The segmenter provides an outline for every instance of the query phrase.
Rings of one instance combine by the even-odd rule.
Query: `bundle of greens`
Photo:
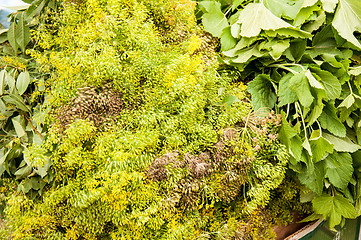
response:
[[[224,0],[220,1],[198,1],[204,28],[214,36],[220,38],[223,61],[238,70],[244,79],[250,79],[247,90],[251,94],[253,107],[257,109],[265,107],[274,109],[278,113],[282,114],[282,126],[279,133],[279,140],[286,145],[291,156],[289,167],[298,174],[298,180],[308,188],[308,192],[302,196],[301,201],[312,201],[315,214],[306,219],[327,218],[331,227],[343,223],[344,218],[353,218],[361,214],[360,196],[361,132],[360,109],[361,105],[361,63],[360,58],[361,6],[358,0],[265,0],[261,1]]]

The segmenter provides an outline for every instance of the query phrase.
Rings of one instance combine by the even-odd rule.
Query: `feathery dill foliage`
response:
[[[46,239],[273,239],[271,215],[265,207],[271,198],[271,191],[278,187],[284,178],[288,156],[283,147],[278,142],[276,134],[280,119],[272,113],[261,117],[251,114],[250,104],[241,101],[230,104],[223,100],[232,95],[245,100],[244,85],[233,85],[231,76],[226,74],[220,75],[216,72],[215,55],[210,39],[197,27],[194,15],[195,2],[187,0],[144,1],[138,0],[85,0],[81,1],[65,1],[58,13],[48,15],[50,25],[44,25],[32,35],[38,43],[38,48],[30,53],[41,66],[40,70],[49,72],[51,78],[46,81],[50,97],[47,104],[54,109],[52,116],[54,122],[42,144],[29,147],[28,158],[41,163],[41,151],[45,155],[51,154],[51,170],[54,174],[53,182],[45,187],[41,196],[31,200],[22,194],[9,195],[6,208],[7,226],[6,230],[15,239],[35,238]],[[121,104],[112,112],[108,106],[114,101]],[[105,97],[104,90],[116,96],[115,100]]]

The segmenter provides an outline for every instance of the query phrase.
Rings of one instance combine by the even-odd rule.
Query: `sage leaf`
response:
[[[12,122],[14,126],[16,132],[19,138],[23,137],[26,133],[24,129],[21,125],[20,122],[13,118],[12,117]]]
[[[5,85],[5,81],[6,71],[5,69],[1,71],[0,74],[0,95],[3,95],[4,93]]]
[[[16,23],[14,22],[13,21],[10,25],[9,29],[7,33],[7,37],[9,42],[15,53],[16,54],[18,49],[18,45],[16,41],[16,33],[15,35],[16,29]]]

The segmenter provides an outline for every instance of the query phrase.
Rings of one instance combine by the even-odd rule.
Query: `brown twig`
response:
[[[43,137],[33,125],[30,119],[24,114],[24,117],[27,119],[31,126],[34,131],[43,139]]]

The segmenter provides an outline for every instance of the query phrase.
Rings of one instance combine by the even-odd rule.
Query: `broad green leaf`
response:
[[[15,82],[16,84],[15,80],[11,74],[7,72],[5,72],[5,78],[7,82],[7,84],[9,87],[9,92],[12,93],[14,92],[15,86]]]
[[[293,20],[296,16],[303,2],[304,1],[296,0],[264,0],[263,2],[266,8],[267,8],[275,15],[280,18],[283,17],[290,20]]]
[[[332,24],[342,38],[343,38],[354,45],[359,49],[361,49],[361,45],[358,39],[354,35],[355,32],[361,32],[361,5],[359,0],[339,0],[339,4],[336,11]]]
[[[276,16],[261,3],[250,3],[240,12],[239,19],[236,23],[241,24],[240,36],[245,37],[254,37],[259,35],[262,30],[270,30],[274,31],[276,30],[287,29],[286,33],[290,36],[293,36],[301,34],[305,38],[312,36],[308,33],[303,31],[296,28],[290,24],[284,21],[280,18]]]
[[[204,29],[211,34],[216,37],[221,37],[223,29],[227,27],[229,25],[227,20],[221,9],[221,3],[214,1],[207,1],[211,3],[207,6],[207,13],[204,14],[202,18],[203,20]]]
[[[337,3],[338,5],[338,0],[321,0],[323,9],[327,12],[332,13],[334,12],[334,8],[335,10]]]
[[[333,145],[323,137],[318,137],[320,138],[310,139],[310,145],[313,153],[312,157],[314,161],[314,162],[318,162],[322,160],[327,153],[332,153],[333,151]]]
[[[13,49],[14,49],[16,55],[18,49],[18,45],[16,41],[16,25],[13,21],[10,25],[9,29],[7,33],[7,37],[10,44]]]
[[[314,12],[320,10],[320,6],[317,5],[318,0],[304,0],[300,10],[299,11],[296,16],[293,23],[294,26],[301,26],[313,13]]]
[[[302,146],[302,142],[296,130],[289,125],[285,118],[284,113],[282,113],[282,125],[279,132],[279,139],[281,143],[287,146],[289,152],[294,158],[297,162],[300,162],[302,158],[302,152],[303,148]]]
[[[221,36],[221,51],[226,51],[233,48],[236,44],[237,43],[236,39],[232,36],[230,27],[225,27],[227,28],[224,28],[222,33]]]
[[[308,169],[308,171],[298,175],[298,177],[301,183],[314,192],[319,195],[322,193],[324,184],[323,185],[323,180],[325,175],[324,168],[324,164],[321,160],[321,162],[315,163],[313,169]]]
[[[322,84],[326,92],[328,99],[331,100],[335,99],[339,97],[341,93],[341,85],[337,77],[336,77],[331,73],[327,71],[321,70],[320,68],[314,67],[310,67],[311,72],[315,74],[320,78],[319,80]]]
[[[329,220],[329,224],[330,228],[332,228],[337,225],[341,223],[342,217],[349,218],[356,218],[355,210],[353,206],[349,200],[340,195],[337,194],[334,196],[323,195],[312,200],[313,208],[316,214],[322,214],[325,218]]]
[[[309,83],[307,77],[306,78],[304,71],[293,76],[289,81],[289,86],[291,90],[295,91],[300,102],[304,107],[309,107],[312,103],[314,99],[314,98],[311,93]]]
[[[238,42],[235,47],[227,51],[223,51],[222,53],[226,56],[229,57],[233,57],[237,56],[239,51],[243,49],[251,46],[257,39],[256,37],[250,38],[242,37]]]
[[[5,69],[1,71],[0,74],[0,94],[1,96],[4,92],[5,86],[5,84],[6,70]]]
[[[303,29],[304,30],[311,33],[314,31],[318,30],[325,22],[326,20],[326,16],[325,12],[322,11],[319,16],[315,20],[303,25],[302,27]]]
[[[260,48],[268,50],[268,52],[274,60],[278,60],[286,49],[288,49],[290,45],[290,41],[289,39],[281,40],[273,39],[273,40],[266,42],[264,45],[260,46]]]
[[[264,74],[260,74],[253,80],[248,84],[247,91],[251,93],[252,97],[252,104],[255,110],[265,107],[268,108],[273,108],[277,99],[275,92],[274,94],[274,89],[271,81],[272,81],[269,75]]]
[[[16,132],[19,138],[20,138],[26,134],[25,130],[24,129],[21,125],[19,121],[18,121],[14,118],[12,118],[12,122],[14,126]]]
[[[16,82],[16,86],[19,93],[21,95],[25,92],[28,87],[30,83],[30,76],[28,71],[24,71],[26,72],[21,72],[18,77]]]
[[[306,40],[304,39],[298,39],[293,41],[292,41],[290,45],[290,50],[292,54],[292,55],[296,62],[298,62],[300,60],[304,53],[306,48]]]
[[[352,159],[351,155],[348,153],[339,153],[335,152],[335,153],[329,155],[324,159],[325,163],[325,167],[326,171],[325,175],[334,186],[338,188],[342,189],[346,188],[352,177],[353,172]]]
[[[320,116],[322,114],[324,106],[322,99],[323,99],[322,94],[317,94],[317,100],[313,102],[313,103],[310,108],[311,110],[310,114],[308,115],[306,119],[307,125],[308,126],[312,125]],[[321,91],[320,89],[319,91]]]
[[[237,51],[237,57],[231,60],[234,63],[245,63],[249,61],[249,60],[253,58],[260,57],[264,54],[260,52],[258,48],[258,45],[254,45],[254,46]]]
[[[278,106],[282,106],[287,104],[292,103],[298,100],[298,98],[296,92],[290,89],[289,84],[290,79],[294,76],[292,73],[289,73],[282,77],[279,83],[279,85],[278,96],[280,101],[278,105]]]
[[[323,133],[323,137],[327,140],[332,144],[334,145],[334,149],[337,151],[342,152],[347,152],[351,153],[355,152],[360,149],[361,149],[361,146],[354,143],[347,137],[341,138],[342,137],[337,137],[333,135],[325,133]]]
[[[353,95],[354,94],[351,94],[347,96],[341,103],[338,107],[339,108],[344,107],[349,108],[355,103],[355,99]]]
[[[24,18],[25,13],[21,13],[20,18],[17,24],[16,31],[15,29],[15,34],[16,40],[22,51],[25,52],[25,49],[26,47],[29,43],[31,39],[30,36],[30,29],[27,25],[26,27],[26,22]]]
[[[305,73],[305,75],[309,81],[310,85],[313,87],[321,89],[325,89],[324,88],[317,80],[312,74],[310,71],[311,70],[307,70]]]
[[[305,150],[306,149],[310,156],[312,156],[312,152],[309,140],[306,138],[303,143],[302,146]]]
[[[319,118],[322,128],[326,129],[335,135],[341,137],[345,137],[346,135],[346,129],[338,117],[336,113],[336,109],[333,104],[327,103],[326,104]]]

